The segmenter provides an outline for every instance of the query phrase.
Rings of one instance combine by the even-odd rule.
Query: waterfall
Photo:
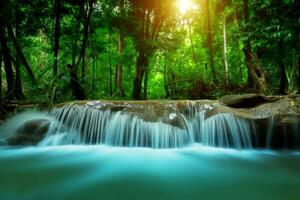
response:
[[[168,123],[159,119],[151,120],[147,120],[133,112],[128,112],[123,110],[113,111],[110,109],[102,109],[87,104],[83,105],[69,104],[59,108],[54,108],[48,115],[52,122],[46,137],[40,144],[41,146],[54,145],[83,144],[100,144],[116,146],[139,147],[164,148],[178,148],[197,143],[209,146],[227,148],[252,148],[251,135],[253,131],[253,126],[252,122],[242,118],[237,117],[231,113],[219,113],[208,117],[208,112],[214,108],[210,105],[199,105],[193,102],[188,102],[181,108],[177,108],[176,112],[170,112],[167,117],[171,120],[177,117],[183,125]]]

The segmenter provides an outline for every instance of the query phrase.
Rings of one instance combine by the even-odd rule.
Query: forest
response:
[[[52,103],[56,103],[73,100],[92,99],[122,100],[129,99],[137,100],[158,99],[215,99],[227,94],[256,93],[270,95],[296,94],[300,87],[299,43],[300,19],[300,2],[296,0],[268,0],[262,1],[252,0],[95,0],[6,0],[0,2],[0,98],[2,103],[13,100]]]

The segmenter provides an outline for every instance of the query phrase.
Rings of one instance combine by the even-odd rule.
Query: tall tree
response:
[[[14,95],[14,75],[12,67],[11,57],[7,42],[5,24],[3,23],[4,21],[2,16],[0,14],[0,35],[1,45],[4,63],[4,67],[6,75],[7,89],[7,91],[6,98],[11,99],[13,99]]]
[[[249,36],[248,39],[245,40],[244,45],[243,51],[245,56],[246,65],[248,69],[248,83],[251,88],[253,86],[255,90],[259,93],[266,93],[267,91],[267,85],[265,75],[265,73],[257,56],[252,50],[250,38]],[[243,0],[243,5],[244,21],[246,25],[245,32],[251,31],[248,29],[250,21],[249,6],[249,1],[247,0]]]
[[[164,53],[164,74],[163,72],[164,76],[164,86],[165,94],[165,98],[168,98],[170,95],[168,83],[168,63],[169,65],[168,60],[168,54],[166,53]]]
[[[61,11],[61,0],[55,0],[53,9],[54,7],[53,13],[55,13],[54,18],[55,23],[54,26],[54,48],[53,46],[54,53],[54,57],[53,72],[53,76],[56,80],[56,78],[58,70],[58,57],[59,49],[60,31]]]
[[[73,25],[72,29],[77,31],[71,31],[71,39],[72,65],[68,64],[67,67],[70,71],[70,75],[72,88],[72,92],[76,99],[85,99],[85,95],[86,93],[84,85],[86,77],[86,64],[85,60],[88,41],[90,35],[92,14],[94,10],[94,0],[83,0],[81,1],[71,1],[71,6],[77,7],[77,12],[78,10],[77,16],[73,18]],[[81,78],[78,78],[78,71],[81,66]],[[79,48],[77,44],[78,41],[81,41]],[[81,36],[77,33],[82,30]],[[83,29],[81,29],[81,25],[83,25]],[[77,89],[80,91],[73,91]]]
[[[24,99],[25,97],[23,93],[22,86],[21,74],[20,67],[21,69],[21,64],[19,52],[16,52],[15,70],[15,91],[14,89],[16,99]],[[15,30],[16,36],[17,38],[21,38],[20,21],[20,14],[18,5],[16,5],[15,8]]]
[[[16,54],[19,58],[23,65],[29,77],[32,82],[33,83],[37,83],[37,81],[33,71],[30,66],[27,60],[19,43],[14,33],[11,25],[9,23],[7,26],[7,30],[8,34],[10,37],[17,53]]]
[[[225,71],[225,83],[228,84],[229,78],[229,71],[227,55],[227,28],[226,15],[224,11],[223,16],[223,55]]]
[[[120,30],[118,38],[118,45],[117,49],[119,58],[116,71],[116,86],[117,92],[121,98],[125,96],[125,94],[123,86],[123,67],[122,60],[121,58],[123,53],[125,41],[124,40],[124,35]]]
[[[269,73],[273,73],[274,78],[277,82],[279,79],[278,86],[278,91],[280,94],[284,94],[290,89],[294,90],[293,86],[294,79],[294,73],[297,69],[294,61],[297,54],[297,49],[299,45],[299,40],[295,39],[298,37],[295,35],[297,28],[297,23],[299,19],[299,15],[296,14],[297,7],[294,1],[267,0],[262,2],[256,1],[251,1],[247,2],[251,5],[251,15],[248,25],[249,34],[252,41],[252,53],[258,57],[264,63],[264,67]],[[270,65],[275,66],[272,70],[270,70]]]
[[[213,33],[211,23],[211,13],[210,15],[211,9],[211,2],[210,0],[206,0],[206,8],[207,30],[207,40],[209,51],[209,62],[212,74],[212,80],[216,81],[216,72],[214,64],[214,55],[213,38]]]
[[[170,0],[159,1],[159,0],[150,1],[136,0],[131,0],[132,8],[132,12],[133,24],[136,25],[135,30],[134,37],[135,37],[138,55],[136,63],[136,68],[134,81],[133,94],[133,99],[139,100],[143,98],[146,99],[147,97],[148,70],[149,64],[149,58],[157,47],[155,45],[159,38],[159,34],[163,26],[165,21],[170,15],[174,2]],[[142,84],[144,78],[144,93],[142,96]]]
[[[11,99],[15,98],[14,97],[14,75],[12,66],[11,55],[9,47],[8,48],[7,29],[6,29],[11,13],[11,7],[10,2],[2,1],[0,3],[0,37],[1,47],[0,47],[4,64],[4,69],[6,77],[7,90],[6,94],[6,98]]]
[[[113,76],[112,61],[112,52],[111,47],[109,44],[108,51],[108,55],[109,71],[109,95],[112,99],[113,93]],[[111,30],[109,30],[108,35],[109,41],[111,44]]]
[[[192,33],[192,26],[191,28],[192,24],[192,19],[188,19],[188,29],[190,41],[191,48],[192,50],[193,58],[195,62],[197,67],[199,68],[199,63],[198,58],[196,54],[193,40]]]
[[[281,57],[278,58],[278,64],[280,68],[280,80],[279,93],[283,95],[286,94],[288,88],[288,84],[286,68],[285,64],[283,60],[282,56]],[[284,45],[282,40],[280,40],[278,46],[279,51],[281,55],[285,54],[284,53],[283,51],[284,49]]]
[[[117,48],[118,56],[118,61],[116,69],[116,87],[117,93],[120,97],[124,97],[125,95],[124,89],[123,86],[123,66],[122,61],[123,61],[122,57],[124,49],[125,41],[124,28],[121,27],[123,26],[120,26],[118,36],[118,44]],[[120,15],[121,17],[125,17],[125,2],[124,0],[120,0],[119,3]]]
[[[2,49],[0,45],[0,101],[2,98]]]
[[[84,86],[86,70],[85,64],[86,49],[88,41],[90,31],[90,27],[91,19],[94,8],[94,0],[90,0],[86,3],[87,11],[84,16],[83,33],[83,37],[81,45],[78,60],[77,58],[76,68],[78,68],[81,63],[82,70],[81,77],[81,84],[83,84]],[[84,7],[84,4],[83,5]]]

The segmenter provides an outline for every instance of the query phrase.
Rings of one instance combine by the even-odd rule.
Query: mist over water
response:
[[[243,119],[239,119],[229,113],[223,113],[206,119],[204,110],[196,110],[182,117],[185,121],[185,126],[181,128],[160,122],[147,122],[135,117],[117,112],[91,110],[87,107],[67,107],[67,110],[55,110],[48,114],[36,112],[27,112],[10,119],[0,127],[0,137],[4,142],[16,133],[21,134],[22,138],[28,134],[33,138],[34,134],[27,132],[33,129],[38,133],[39,123],[44,127],[46,121],[51,122],[49,130],[39,143],[35,146],[0,146],[0,200],[80,200],[84,199],[125,200],[164,200],[168,199],[177,200],[242,200],[296,200],[300,199],[300,151],[273,151],[264,149],[253,150],[251,144],[250,131],[253,127],[251,123]],[[20,129],[26,122],[30,123]],[[270,130],[268,137],[273,135]]]
[[[11,200],[17,199],[28,200],[41,199],[45,200],[50,199],[103,199],[107,200],[116,199],[172,199],[176,200],[193,199],[270,199],[274,200],[291,199],[299,199],[300,173],[300,154],[296,152],[246,151],[227,149],[220,149],[205,147],[199,145],[178,149],[125,148],[104,146],[87,146],[72,145],[68,146],[42,147],[29,147],[20,149],[0,148],[0,199]]]

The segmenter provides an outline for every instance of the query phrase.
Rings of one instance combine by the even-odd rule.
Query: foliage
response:
[[[250,69],[245,56],[245,48],[249,47],[255,62],[259,63],[266,76],[269,94],[289,92],[298,90],[300,86],[299,47],[299,1],[289,0],[280,1],[276,0],[259,1],[251,0],[232,0],[192,1],[195,6],[184,13],[180,13],[175,1],[107,0],[59,0],[61,7],[56,7],[55,1],[41,0],[26,1],[22,0],[1,1],[0,10],[1,30],[5,33],[0,45],[1,87],[0,98],[19,98],[9,94],[8,86],[10,79],[21,80],[21,86],[14,84],[14,91],[21,87],[26,99],[50,102],[66,101],[77,98],[75,90],[81,89],[87,99],[131,99],[134,90],[139,89],[143,98],[154,99],[178,99],[217,98],[221,95],[253,91],[249,78]],[[35,76],[37,82],[33,83],[21,58],[10,31],[11,27],[24,56]],[[59,43],[57,62],[58,74],[52,74],[56,61],[55,52],[55,40],[57,36]],[[7,76],[9,60],[12,65],[13,77]],[[120,80],[124,89],[124,95],[119,94]],[[7,43],[9,54],[3,52]],[[248,19],[245,14],[248,5]],[[60,29],[55,29],[57,22]],[[141,69],[141,77],[137,77]]]

